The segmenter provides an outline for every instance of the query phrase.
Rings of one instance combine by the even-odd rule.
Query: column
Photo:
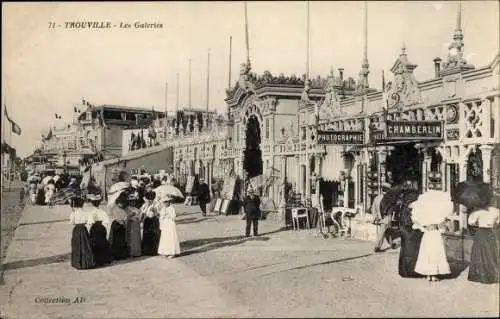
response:
[[[381,190],[381,185],[386,182],[386,167],[387,151],[380,148],[377,152],[378,159],[379,165],[379,186],[378,191],[380,194]]]
[[[491,182],[491,156],[493,148],[491,145],[484,145],[479,148],[480,149],[482,154],[483,168],[483,180],[486,184]]]
[[[353,176],[354,186],[354,207],[357,208],[359,203],[360,193],[360,187],[361,183],[359,173],[359,166],[361,163],[361,158],[359,153],[358,152],[355,156],[354,166],[353,170],[354,172]]]
[[[465,147],[461,147],[460,152],[458,166],[459,164],[459,182],[466,181],[467,179],[467,175],[468,155],[468,151],[466,145]]]
[[[311,183],[310,158],[308,155],[306,158],[305,174],[306,182],[306,189],[305,194],[307,198],[310,198],[311,194]]]
[[[295,181],[296,188],[296,192],[301,193],[300,188],[300,158],[297,154],[295,157],[295,177],[296,183]]]
[[[497,94],[494,98],[494,102],[492,108],[495,113],[495,120],[494,135],[494,139],[495,143],[500,143],[500,129],[498,129],[500,120],[500,96],[498,95]]]
[[[429,155],[430,150],[427,148],[423,148],[424,154],[424,159],[422,165],[422,173],[423,177],[422,186],[422,193],[426,192],[428,189],[428,177],[432,158],[430,154]]]

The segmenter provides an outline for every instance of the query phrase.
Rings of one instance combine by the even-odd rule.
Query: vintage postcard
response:
[[[2,150],[0,318],[177,318],[456,317],[499,317],[500,227],[500,96],[499,1],[222,1],[94,2],[2,2]]]

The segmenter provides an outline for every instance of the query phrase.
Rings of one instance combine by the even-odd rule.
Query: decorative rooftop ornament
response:
[[[391,69],[394,75],[394,82],[389,82],[386,87],[387,100],[388,104],[388,108],[398,107],[398,108],[414,106],[422,103],[422,99],[420,91],[418,87],[418,83],[413,74],[413,70],[418,66],[409,62],[407,57],[405,44],[403,44],[400,55]]]

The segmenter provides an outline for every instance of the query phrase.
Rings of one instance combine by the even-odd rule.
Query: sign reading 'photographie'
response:
[[[395,139],[428,139],[439,140],[443,138],[443,125],[442,121],[387,121],[386,124],[387,128],[386,133],[386,139],[392,140]]]
[[[341,144],[356,145],[360,145],[364,144],[364,132],[360,131],[317,131],[317,144]]]

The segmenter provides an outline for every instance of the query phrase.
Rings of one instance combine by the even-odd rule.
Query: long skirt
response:
[[[421,231],[417,230],[413,230],[409,229],[401,229],[401,247],[399,257],[398,270],[400,277],[421,277],[421,275],[415,272],[415,268],[420,248],[422,237],[423,235]]]
[[[127,242],[129,251],[129,255],[132,257],[137,257],[141,256],[141,232],[140,221],[133,219],[127,221]]]
[[[71,255],[71,264],[73,268],[80,269],[90,269],[95,267],[95,261],[90,242],[89,234],[87,229],[84,224],[76,224],[73,229],[71,243],[72,250]]]
[[[154,256],[158,254],[158,249],[160,238],[161,233],[159,225],[159,221],[157,217],[146,217],[144,220],[143,226],[142,251],[142,255]]]
[[[447,261],[444,243],[442,236],[439,230],[428,230],[430,231],[425,231],[422,237],[421,243],[417,260],[415,267],[415,271],[420,274],[429,276],[436,275],[442,275],[451,273],[450,267]]]
[[[105,227],[103,226],[101,221],[97,221],[90,227],[90,241],[95,260],[96,266],[100,266],[111,263],[112,259],[111,260],[110,246],[107,240],[107,232]]]
[[[469,281],[478,282],[488,284],[495,283],[499,283],[500,261],[500,235],[498,229],[486,228],[479,228],[475,233],[472,247],[468,278]]]
[[[111,225],[110,230],[109,241],[111,249],[111,255],[114,260],[120,260],[129,257],[129,251],[127,243],[127,235],[125,226],[117,221],[113,221]]]
[[[158,251],[158,254],[167,256],[172,255],[176,255],[180,254],[180,246],[176,230],[176,225],[174,221],[169,219],[165,219],[160,222],[160,226],[161,234]]]

